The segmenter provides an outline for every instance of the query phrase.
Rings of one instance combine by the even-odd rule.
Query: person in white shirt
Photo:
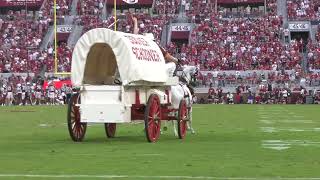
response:
[[[288,91],[284,88],[282,91],[283,103],[287,104],[288,100]]]
[[[301,86],[300,95],[300,103],[303,104],[304,104],[305,101],[304,101],[306,93],[306,89],[302,87]]]
[[[22,88],[20,83],[16,85],[18,86],[16,88],[17,98],[17,103],[20,105],[22,105]]]
[[[290,32],[289,29],[284,29],[283,33],[284,31],[285,42],[288,43],[289,43],[289,36]]]
[[[54,105],[55,103],[55,96],[56,98],[55,93],[55,88],[53,84],[51,82],[48,88],[48,96],[50,105]]]
[[[227,103],[230,104],[234,104],[233,98],[233,94],[229,92],[227,94]]]
[[[272,66],[273,71],[276,71],[277,69],[277,63],[275,61]]]
[[[42,88],[41,85],[37,85],[36,88],[35,92],[36,90],[35,95],[36,101],[35,102],[36,104],[41,105],[42,92]]]
[[[12,105],[13,99],[14,99],[12,86],[10,85],[9,84],[6,88],[6,105]]]

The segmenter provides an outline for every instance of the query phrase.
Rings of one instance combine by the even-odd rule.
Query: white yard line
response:
[[[137,179],[214,179],[221,180],[219,179],[240,180],[265,180],[269,179],[280,180],[320,180],[320,177],[313,177],[309,178],[301,177],[294,178],[284,177],[224,177],[204,176],[142,176],[132,175],[134,176],[128,175],[82,175],[64,174],[60,175],[48,174],[0,174],[0,178],[3,177],[11,177],[32,178],[59,178],[63,179],[72,178],[85,178],[106,179],[117,179],[115,178],[130,179],[134,178]]]
[[[262,118],[264,119],[258,120],[262,123],[269,124],[282,123],[297,124],[311,124],[316,123],[312,120],[308,120],[296,119],[288,120],[290,119],[266,119]]]
[[[261,119],[272,119],[272,117],[270,116],[260,116]]]
[[[262,132],[271,133],[284,131],[291,132],[320,132],[320,128],[289,128],[291,127],[285,128],[269,127],[260,127],[260,128]]]
[[[262,123],[267,124],[274,124],[275,122],[271,120],[258,120]]]
[[[262,147],[264,148],[276,150],[280,150],[279,151],[288,149],[292,147],[293,146],[309,146],[318,147],[320,146],[320,142],[311,141],[307,140],[266,140],[262,141]]]
[[[48,127],[52,125],[46,124],[39,124],[40,127]]]

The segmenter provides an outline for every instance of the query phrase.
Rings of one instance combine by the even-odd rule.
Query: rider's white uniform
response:
[[[172,62],[168,63],[166,63],[166,66],[167,72],[169,76],[169,77],[173,77],[174,71],[175,73],[176,65],[176,64]]]

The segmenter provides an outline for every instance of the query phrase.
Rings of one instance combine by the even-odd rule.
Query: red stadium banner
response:
[[[153,2],[153,0],[116,0],[117,7],[118,6],[152,6]],[[109,6],[113,6],[114,4],[114,0],[106,0],[107,5]]]
[[[41,7],[42,4],[44,0],[0,0],[0,7],[17,7],[26,6],[26,5],[30,7]]]
[[[69,85],[73,85],[71,83],[71,80],[66,80],[62,81],[52,81],[55,88],[58,89],[62,89],[60,88],[64,85],[63,84]],[[49,84],[48,80],[47,82],[46,80],[43,85],[43,89],[47,89],[47,88]]]
[[[264,3],[264,0],[218,0],[218,4],[251,4]]]

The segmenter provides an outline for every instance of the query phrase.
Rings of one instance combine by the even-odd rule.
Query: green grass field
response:
[[[310,105],[199,105],[194,106],[193,124],[197,134],[187,134],[185,141],[173,136],[171,125],[156,144],[147,143],[142,124],[127,124],[118,126],[116,138],[107,140],[102,123],[88,126],[87,132],[84,142],[78,143],[71,141],[66,126],[66,107],[47,106],[43,107],[0,107],[0,179],[97,179],[101,178],[122,179],[221,179],[229,178],[242,179],[275,179],[280,177],[289,179],[298,178],[305,179],[320,178],[320,106]]]

